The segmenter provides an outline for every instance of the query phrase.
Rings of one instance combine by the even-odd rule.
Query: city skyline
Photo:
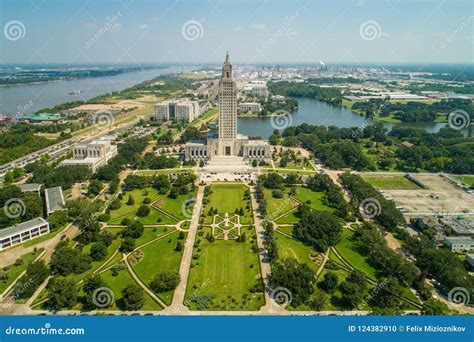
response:
[[[243,46],[231,52],[235,63],[316,63],[320,61],[334,63],[468,63],[472,61],[472,31],[473,19],[471,2],[462,0],[448,2],[437,0],[415,1],[317,1],[235,1],[231,2],[197,1],[190,3],[179,1],[163,1],[150,7],[149,1],[104,1],[93,3],[87,1],[53,2],[2,1],[1,21],[3,34],[0,39],[1,64],[19,63],[166,63],[219,63],[221,57],[230,46]]]

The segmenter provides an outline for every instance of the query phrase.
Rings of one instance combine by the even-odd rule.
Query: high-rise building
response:
[[[179,99],[177,100],[169,100],[159,103],[155,105],[155,117],[157,121],[184,121],[188,122],[192,121],[197,118],[200,114],[200,109],[198,101],[191,101],[187,99]]]
[[[237,112],[238,108],[237,99],[237,91],[236,84],[233,78],[232,69],[228,52],[222,68],[221,78],[219,84],[219,113],[218,132],[217,136],[209,135],[207,141],[195,141],[187,143],[185,147],[185,155],[186,159],[208,159],[217,156],[232,156],[241,157],[245,160],[262,160],[269,161],[271,158],[271,148],[267,141],[255,139],[250,139],[246,136],[237,133]]]

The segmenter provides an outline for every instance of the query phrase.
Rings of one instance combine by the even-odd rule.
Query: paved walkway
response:
[[[175,314],[181,314],[190,310],[184,305],[186,288],[188,280],[190,268],[192,261],[193,249],[199,224],[199,218],[201,213],[202,203],[204,192],[204,186],[199,186],[198,189],[196,199],[196,203],[191,220],[187,238],[184,247],[184,251],[179,271],[180,277],[180,282],[174,293],[172,304],[164,311]]]

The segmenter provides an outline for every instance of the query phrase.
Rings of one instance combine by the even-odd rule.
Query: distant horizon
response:
[[[92,2],[85,0],[60,0],[35,2],[30,0],[3,0],[0,4],[0,64],[51,63],[61,64],[82,63],[177,63],[181,64],[202,63],[221,63],[228,49],[234,62],[250,64],[315,63],[322,61],[337,64],[417,64],[457,64],[472,63],[474,56],[472,45],[473,6],[471,0],[384,0],[249,0],[215,1],[197,0],[193,1],[165,0],[154,2],[147,0],[99,0]]]

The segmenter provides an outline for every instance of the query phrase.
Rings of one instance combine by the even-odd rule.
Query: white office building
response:
[[[239,110],[241,113],[246,112],[250,112],[257,113],[261,112],[261,104],[256,102],[243,102],[239,104]]]
[[[73,147],[72,151],[74,156],[70,159],[66,159],[59,164],[61,166],[86,166],[94,173],[98,167],[106,165],[110,159],[117,155],[117,146],[111,143],[112,137],[103,137],[86,144]]]
[[[40,217],[0,230],[0,251],[4,250],[11,247],[15,246],[21,243],[35,238],[45,234],[49,233],[49,222]]]
[[[168,100],[161,103],[155,104],[155,117],[157,121],[184,121],[189,122],[199,117],[200,113],[200,109],[198,101],[191,101],[187,99],[179,99],[177,100]]]

